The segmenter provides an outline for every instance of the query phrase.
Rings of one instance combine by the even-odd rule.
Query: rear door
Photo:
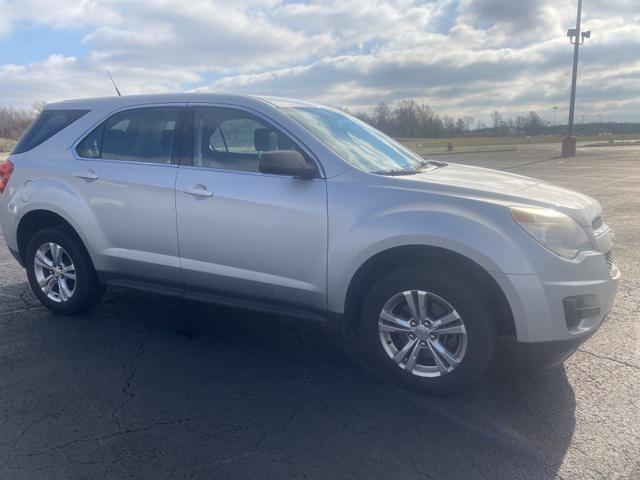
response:
[[[179,243],[183,275],[188,293],[231,296],[295,308],[299,307],[324,310],[326,306],[327,219],[326,184],[324,178],[305,179],[263,174],[258,171],[258,159],[260,151],[300,148],[294,141],[264,118],[240,108],[197,106],[190,108],[191,132],[188,136],[192,147],[187,163],[180,166],[176,186]]]
[[[89,203],[105,242],[99,246],[100,260],[108,277],[121,283],[147,281],[182,291],[182,279],[180,270],[177,239],[175,200],[175,183],[178,170],[174,155],[185,110],[184,104],[171,104],[128,109],[115,113],[99,125],[76,146],[75,186]]]

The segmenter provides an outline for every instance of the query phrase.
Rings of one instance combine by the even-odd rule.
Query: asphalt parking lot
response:
[[[624,274],[617,303],[606,324],[563,366],[537,373],[513,369],[507,358],[498,359],[476,389],[457,398],[439,399],[414,394],[383,382],[339,347],[321,325],[110,288],[101,305],[77,318],[57,317],[40,307],[28,288],[25,275],[0,241],[0,479],[159,478],[442,479],[446,478],[539,479],[640,478],[640,176],[640,147],[580,148],[577,159],[557,159],[558,145],[541,145],[506,152],[439,156],[439,160],[469,163],[521,173],[580,190],[601,200],[607,222],[617,231],[616,261]]]

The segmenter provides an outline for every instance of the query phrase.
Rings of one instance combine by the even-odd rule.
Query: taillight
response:
[[[9,160],[6,161],[0,164],[0,193],[1,195],[4,191],[11,176],[14,169],[14,164]]]

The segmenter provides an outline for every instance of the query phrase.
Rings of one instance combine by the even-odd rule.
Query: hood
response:
[[[420,174],[394,177],[399,182],[409,188],[420,188],[433,192],[472,197],[507,204],[523,204],[539,206],[556,209],[570,216],[583,226],[590,226],[593,218],[601,212],[601,207],[597,201],[581,193],[541,181],[533,178],[486,168],[456,164],[448,164],[442,167],[433,169]]]

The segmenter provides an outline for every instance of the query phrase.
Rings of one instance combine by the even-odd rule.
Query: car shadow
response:
[[[554,478],[562,463],[575,428],[575,399],[563,367],[541,372],[522,372],[510,366],[508,359],[498,358],[474,390],[456,397],[436,398],[413,393],[382,380],[367,367],[365,360],[344,350],[324,325],[111,288],[103,302],[91,311],[75,317],[59,317],[41,309],[16,313],[0,345],[7,351],[19,344],[25,352],[0,374],[2,382],[13,387],[4,391],[0,405],[8,417],[0,443],[18,436],[10,451],[0,446],[0,474],[45,468],[51,475],[104,474],[108,478],[135,476],[155,478],[388,478]],[[27,288],[22,284],[1,290],[10,296]]]

